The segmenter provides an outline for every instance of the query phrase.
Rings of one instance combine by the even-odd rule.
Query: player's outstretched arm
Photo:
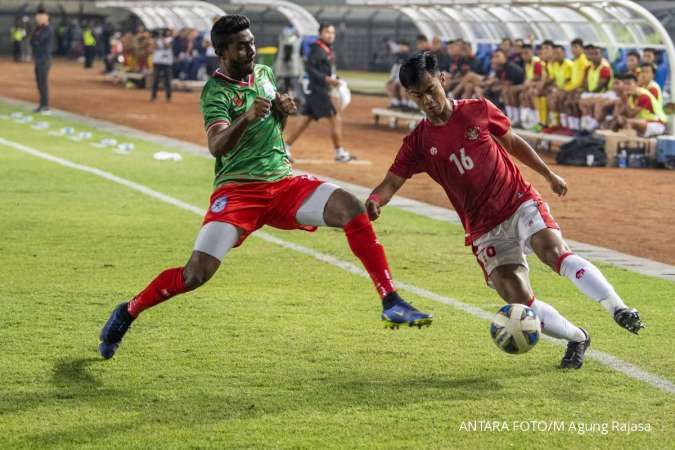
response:
[[[406,179],[395,174],[390,171],[387,174],[384,179],[372,192],[367,200],[365,205],[369,216],[372,221],[376,220],[380,215],[381,211],[381,207],[385,206],[402,186],[405,183]]]
[[[553,192],[560,196],[564,196],[567,192],[568,188],[564,179],[553,172],[530,145],[526,141],[509,129],[503,136],[493,136],[511,155],[544,177],[549,183]]]
[[[230,124],[224,124],[211,127],[207,133],[208,147],[211,154],[216,157],[223,155],[236,146],[247,128],[252,123],[268,115],[270,112],[272,105],[270,101],[262,97],[257,97],[251,107],[246,112],[236,119]]]

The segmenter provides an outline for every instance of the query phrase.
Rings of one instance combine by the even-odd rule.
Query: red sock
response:
[[[167,300],[176,295],[186,292],[183,276],[183,267],[168,269],[159,274],[148,286],[131,300],[128,305],[128,312],[135,318],[143,311]]]
[[[395,290],[386,258],[383,246],[378,241],[367,214],[363,213],[352,219],[344,228],[345,233],[350,247],[353,253],[358,257],[369,274],[379,294],[382,298]]]

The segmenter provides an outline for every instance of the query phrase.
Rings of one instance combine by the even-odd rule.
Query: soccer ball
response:
[[[497,313],[492,321],[490,329],[490,333],[495,344],[502,350],[507,353],[514,354],[519,354],[527,352],[533,348],[539,340],[541,327],[539,319],[531,308],[521,304],[509,304],[502,307]]]

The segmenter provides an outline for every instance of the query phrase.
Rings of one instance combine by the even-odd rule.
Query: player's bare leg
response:
[[[637,310],[627,307],[615,290],[596,266],[572,252],[562,238],[557,230],[549,229],[544,229],[533,235],[531,239],[531,246],[538,258],[562,276],[567,277],[583,294],[601,304],[620,326],[637,335],[645,325],[641,320]]]
[[[238,241],[242,232],[232,225],[220,222],[210,222],[202,227],[196,241],[194,251],[185,266],[168,269],[159,274],[144,290],[139,293],[130,301],[119,304],[114,310],[101,331],[99,350],[104,359],[109,359],[114,355],[122,340],[132,323],[142,311],[157,305],[175,296],[198,288],[208,281],[216,272],[224,256]]]
[[[303,116],[301,120],[300,124],[290,136],[286,139],[284,143],[287,154],[292,161],[291,146],[302,134],[306,130],[313,120],[310,116]]]
[[[336,113],[334,116],[328,117],[331,133],[331,138],[334,146],[335,152],[335,160],[338,162],[347,162],[354,159],[342,146],[342,119],[340,113]]]
[[[491,283],[501,297],[508,303],[516,303],[525,304],[532,308],[540,319],[543,333],[554,338],[563,339],[568,341],[567,349],[560,363],[560,368],[567,369],[571,368],[578,369],[583,365],[585,352],[590,345],[590,335],[584,330],[574,325],[565,318],[552,306],[540,300],[535,298],[530,284],[528,270],[525,266],[517,264],[509,264],[500,266],[493,270],[489,277]]]
[[[432,319],[431,315],[419,311],[404,301],[399,295],[395,289],[383,247],[378,240],[362,202],[353,195],[330,183],[323,183],[305,201],[296,214],[296,219],[300,224],[315,226],[327,226],[343,229],[349,245],[353,253],[361,262],[368,273],[382,301],[383,310],[382,319],[387,327],[396,328],[405,325],[421,327],[431,325]]]

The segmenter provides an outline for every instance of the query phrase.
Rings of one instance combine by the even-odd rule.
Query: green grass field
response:
[[[186,262],[202,217],[101,178],[32,156],[0,143],[0,272],[3,276],[0,292],[0,448],[452,448],[668,448],[675,438],[673,395],[590,359],[581,371],[563,372],[556,368],[564,348],[546,341],[524,356],[503,355],[489,339],[488,322],[449,306],[402,292],[405,297],[436,316],[431,329],[384,330],[379,319],[379,303],[369,280],[305,255],[253,237],[228,256],[220,272],[204,287],[146,312],[137,320],[114,359],[102,362],[97,355],[98,333],[114,305],[132,296],[162,269]],[[620,293],[642,312],[649,326],[642,336],[633,336],[615,326],[604,310],[540,264],[532,261],[532,280],[539,295],[593,334],[593,347],[672,382],[675,378],[672,283],[601,265]],[[164,149],[155,144],[98,132],[84,124],[55,117],[35,118],[49,122],[51,131],[67,126],[95,133],[91,141],[76,142],[7,118],[12,111],[27,111],[0,102],[0,137],[73,162],[110,172],[204,209],[211,191],[212,161],[186,152],[180,162],[153,160],[152,153]],[[494,313],[502,303],[485,285],[479,268],[464,244],[460,227],[389,208],[376,226],[397,279]],[[341,232],[325,228],[315,233],[264,230],[275,236],[355,264]],[[128,155],[89,144],[106,137],[136,144]],[[498,421],[510,431],[467,431],[472,421]],[[521,421],[563,424],[564,430],[526,431]],[[612,429],[612,422],[649,425],[650,431],[629,433]],[[580,424],[595,430],[581,435],[577,429]],[[606,434],[596,427],[610,424]]]

